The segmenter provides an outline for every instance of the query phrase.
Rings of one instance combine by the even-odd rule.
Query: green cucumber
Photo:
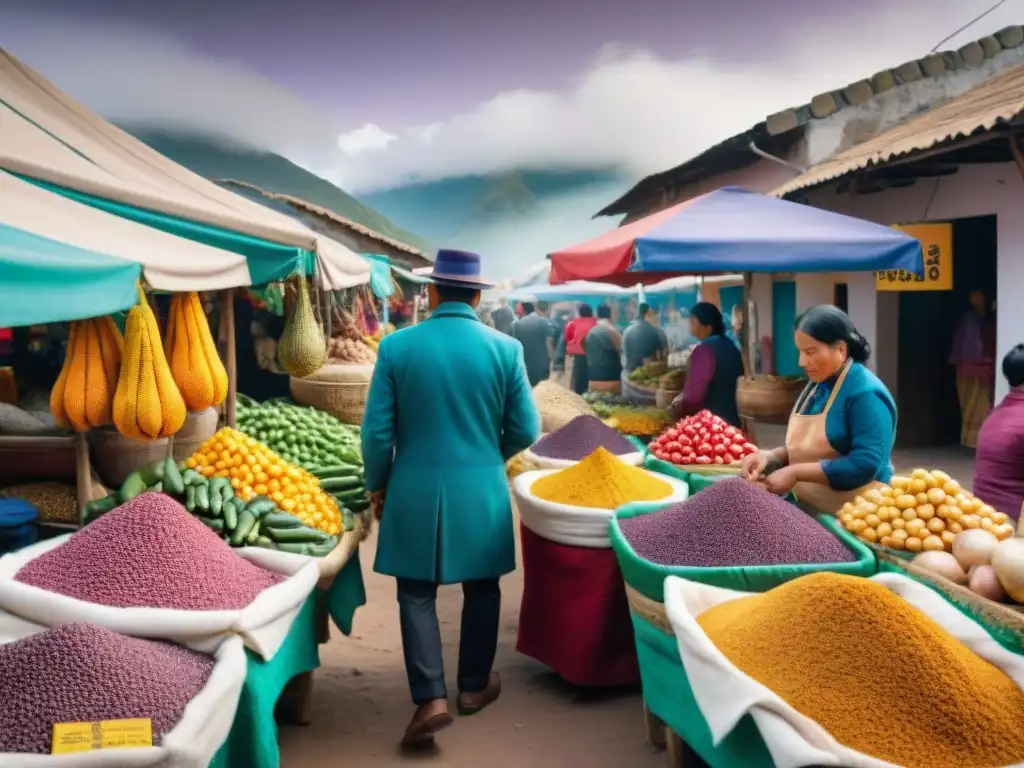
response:
[[[254,546],[260,534],[261,525],[261,521],[257,520],[246,538],[246,544],[249,546]]]
[[[320,485],[322,490],[329,493],[333,493],[360,488],[362,488],[364,482],[362,478],[358,476],[353,475],[345,477],[335,477],[321,480]]]
[[[302,527],[280,528],[266,528],[265,532],[267,536],[277,543],[322,543],[330,538],[329,535],[317,529],[301,526]]]
[[[346,504],[350,501],[358,501],[366,498],[366,490],[362,487],[351,489],[347,489],[342,491],[336,492],[332,494],[339,503]]]
[[[231,546],[236,547],[242,546],[248,535],[257,521],[257,517],[252,511],[247,508],[239,514],[237,524],[231,536],[230,540]]]
[[[129,501],[147,490],[148,486],[140,472],[136,471],[129,474],[118,491],[118,495],[122,503]]]
[[[255,546],[263,548],[276,549],[277,545],[270,539],[263,535],[257,537]]]
[[[353,512],[362,512],[370,507],[370,501],[366,498],[361,500],[351,500],[339,501],[339,504]]]
[[[185,486],[196,485],[201,484],[206,482],[206,480],[200,473],[193,469],[186,469],[182,476],[183,480]]]
[[[147,487],[151,487],[157,482],[163,479],[164,468],[165,460],[159,460],[143,467],[138,471],[143,481]]]
[[[200,485],[196,487],[196,506],[201,510],[206,511],[210,511],[210,502],[209,485]]]
[[[313,544],[308,543],[289,542],[283,543],[275,543],[275,548],[281,551],[301,555],[308,555]]]
[[[273,512],[263,516],[263,523],[265,527],[278,529],[295,528],[303,526],[302,522],[297,516],[284,512]]]
[[[226,528],[231,531],[234,531],[237,526],[238,520],[238,507],[231,501],[222,503],[222,513]]]
[[[257,518],[261,518],[265,515],[278,509],[276,504],[273,500],[263,496],[256,496],[246,504],[246,511],[252,512]]]
[[[196,505],[196,500],[197,486],[186,486],[185,493],[185,502],[186,508],[190,513],[195,511]]]
[[[338,546],[338,539],[332,536],[326,541],[322,543],[308,545],[308,552],[311,556],[321,558],[330,554]]]
[[[195,517],[201,522],[212,530],[219,533],[223,532],[224,528],[224,521],[220,519],[216,519],[198,515]]]
[[[169,495],[180,497],[184,492],[184,480],[172,456],[165,459],[162,479],[164,488]]]
[[[149,488],[150,491],[158,493],[163,493],[164,489],[163,481],[158,481],[156,484]]]
[[[344,464],[335,465],[316,468],[310,473],[322,481],[331,478],[355,476],[360,474],[362,470],[356,466]]]
[[[221,495],[223,503],[235,500],[235,495],[234,490],[231,486],[229,480],[226,484],[221,486]]]
[[[221,491],[224,484],[230,485],[230,481],[222,477],[212,478],[209,487],[209,507],[211,512],[215,517],[221,514],[224,501]]]
[[[84,511],[84,518],[86,522],[90,522],[115,508],[118,503],[116,495],[109,495],[102,498],[94,500],[86,504]]]

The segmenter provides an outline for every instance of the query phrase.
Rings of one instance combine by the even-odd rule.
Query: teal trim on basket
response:
[[[618,521],[662,510],[666,505],[640,507],[631,503],[617,509],[610,523],[609,537],[621,569],[625,583],[651,599],[664,603],[664,579],[671,575],[701,583],[745,592],[762,593],[801,576],[818,572],[833,572],[856,576],[869,577],[877,573],[877,563],[873,552],[864,544],[844,530],[836,518],[826,515],[819,515],[814,518],[837,537],[857,557],[856,561],[845,563],[802,564],[771,566],[720,567],[666,566],[649,562],[637,555],[621,532]]]
[[[631,611],[645,707],[669,727],[712,768],[770,768],[775,765],[752,716],[746,714],[716,747],[713,743],[713,737],[695,699],[681,660],[675,636],[667,634]]]

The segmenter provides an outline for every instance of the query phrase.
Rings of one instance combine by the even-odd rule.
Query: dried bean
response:
[[[637,452],[637,448],[626,438],[594,416],[581,415],[574,418],[563,426],[540,439],[531,447],[531,451],[536,455],[548,458],[575,461],[582,460],[601,447],[616,455],[623,455]]]

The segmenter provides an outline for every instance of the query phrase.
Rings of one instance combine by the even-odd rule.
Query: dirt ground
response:
[[[373,535],[360,549],[368,603],[356,612],[353,635],[347,639],[335,630],[329,643],[321,648],[322,667],[315,675],[313,724],[305,728],[283,727],[280,733],[282,768],[312,768],[344,766],[375,768],[421,764],[439,768],[523,768],[652,768],[665,764],[645,743],[640,689],[582,692],[571,688],[543,666],[515,652],[516,630],[523,583],[521,569],[503,579],[502,623],[496,667],[503,676],[503,693],[499,701],[477,716],[456,719],[455,725],[438,736],[436,750],[412,757],[401,755],[396,746],[412,713],[402,657],[394,581],[371,571],[376,539]],[[446,666],[453,712],[461,589],[447,586],[439,593],[438,608],[446,651]]]

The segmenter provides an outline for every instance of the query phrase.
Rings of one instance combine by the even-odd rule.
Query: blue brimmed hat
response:
[[[494,287],[497,283],[484,279],[481,275],[481,258],[478,254],[466,251],[450,249],[441,249],[437,253],[433,266],[414,270],[415,274],[428,278],[432,282],[436,284],[465,288],[485,289]]]

